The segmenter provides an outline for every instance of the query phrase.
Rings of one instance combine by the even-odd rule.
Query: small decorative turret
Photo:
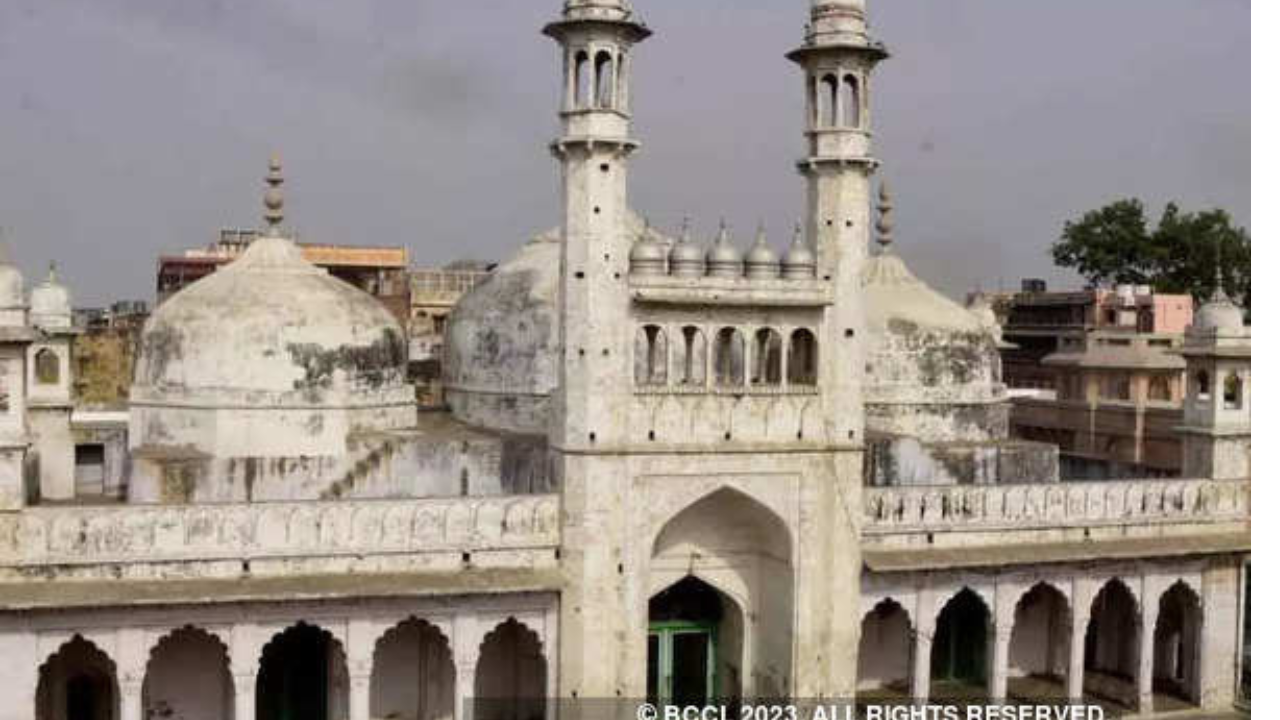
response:
[[[26,325],[26,299],[24,279],[17,267],[10,261],[8,244],[4,237],[4,230],[0,227],[0,327],[20,327]]]
[[[803,225],[797,221],[794,232],[792,244],[783,258],[782,265],[782,276],[786,279],[810,279],[814,277],[816,269],[816,256],[812,250],[805,241]]]
[[[894,207],[891,197],[888,182],[881,180],[879,189],[877,206],[878,218],[876,225],[877,235],[876,241],[880,248],[880,254],[887,254],[892,252],[894,222],[892,215]]]
[[[778,254],[769,246],[763,221],[758,228],[755,243],[745,257],[746,275],[747,279],[775,279],[779,277],[781,270]]]
[[[708,251],[706,256],[707,270],[707,275],[711,277],[741,277],[743,270],[742,256],[739,250],[731,244],[727,223],[722,219],[715,243]]]
[[[647,218],[644,229],[633,244],[629,257],[631,274],[638,276],[653,276],[664,275],[666,271],[667,252],[662,242],[657,239],[652,232]]]
[[[672,275],[680,277],[699,277],[703,275],[705,269],[702,250],[692,239],[689,219],[685,218],[682,224],[681,235],[670,254],[670,270]]]
[[[32,325],[43,329],[72,327],[71,299],[68,290],[59,282],[55,263],[51,261],[46,279],[32,290],[30,301],[30,320]]]

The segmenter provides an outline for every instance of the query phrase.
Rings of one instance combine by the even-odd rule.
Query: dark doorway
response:
[[[707,584],[693,577],[687,577],[650,599],[650,617],[647,696],[654,702],[664,702],[679,705],[701,705],[718,696],[720,691],[718,673],[719,656],[718,629],[724,616],[724,609],[719,593]]]
[[[331,709],[345,715],[345,708],[332,707],[337,699],[333,679],[345,674],[345,661],[340,648],[328,633],[309,625],[298,625],[275,638],[263,652],[256,690],[257,720],[323,720],[331,716]]]
[[[951,599],[942,610],[937,620],[931,656],[931,673],[933,681],[947,683],[951,689],[961,686],[984,686],[987,679],[987,657],[990,617],[986,605],[976,593],[966,588]],[[938,697],[944,697],[951,693],[945,689]]]

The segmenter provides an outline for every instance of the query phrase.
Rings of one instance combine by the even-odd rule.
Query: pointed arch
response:
[[[1236,410],[1244,408],[1244,383],[1238,373],[1234,371],[1225,378],[1223,389],[1223,398],[1224,408]]]
[[[862,126],[861,95],[859,82],[856,76],[851,73],[846,73],[843,78],[841,85],[843,116],[843,126],[850,128],[857,128]]]
[[[613,55],[609,50],[601,50],[596,53],[594,64],[595,74],[595,90],[594,107],[609,109],[615,106],[615,92],[616,86],[615,63]]]
[[[534,720],[544,717],[546,712],[547,666],[542,640],[535,631],[514,618],[509,617],[487,633],[481,645],[475,678],[475,720]]]
[[[256,690],[256,716],[260,718],[287,717],[308,717],[323,718],[348,706],[349,686],[345,650],[339,640],[327,630],[306,622],[300,622],[275,634],[260,654]]]
[[[726,387],[742,387],[745,383],[746,349],[742,332],[736,328],[730,327],[720,328],[716,336],[715,351],[715,378],[717,386]]]
[[[884,597],[862,617],[858,653],[857,686],[858,691],[885,689],[908,693],[910,688],[913,630],[910,615],[906,608],[894,598]]]
[[[221,638],[199,627],[188,625],[171,631],[152,647],[146,669],[142,691],[144,712],[151,717],[179,717],[194,720],[218,720],[232,715],[234,704],[234,686],[231,675],[228,648]]]
[[[438,626],[412,615],[385,632],[375,642],[370,683],[370,717],[381,718],[397,717],[406,720],[427,720],[448,716],[454,709],[456,670],[448,638]]]
[[[817,340],[813,332],[805,328],[799,328],[792,332],[788,343],[787,366],[787,381],[789,385],[804,386],[813,386],[817,384],[818,370],[818,345]]]
[[[1086,691],[1133,708],[1137,705],[1137,691],[1138,663],[1140,655],[1140,606],[1138,597],[1121,578],[1111,578],[1097,592],[1091,603],[1089,624],[1087,628],[1085,653]]]
[[[51,654],[39,668],[35,702],[35,717],[41,720],[116,720],[119,704],[119,690],[116,665],[107,653],[80,634],[76,634]]]
[[[1199,705],[1201,639],[1203,620],[1203,609],[1199,595],[1184,581],[1178,580],[1161,594],[1158,606],[1158,612],[1153,641],[1153,691],[1169,695]]]
[[[1068,670],[1071,632],[1070,603],[1068,596],[1059,588],[1047,582],[1039,582],[1022,594],[1016,605],[1009,649],[1009,678],[1035,677],[1062,686],[1065,693]]]
[[[753,336],[751,376],[752,385],[779,386],[782,382],[782,365],[783,343],[781,334],[775,329],[766,327],[758,329]]]
[[[573,108],[578,109],[588,108],[592,100],[592,67],[590,54],[584,49],[576,52],[573,59],[572,75],[573,79]]]
[[[928,697],[943,699],[974,693],[983,694],[988,676],[987,652],[993,627],[993,614],[987,601],[972,588],[965,586],[949,598],[937,616],[930,659],[931,675],[931,689]]]
[[[835,128],[839,123],[839,81],[835,74],[827,74],[820,79],[820,124],[827,128]]]

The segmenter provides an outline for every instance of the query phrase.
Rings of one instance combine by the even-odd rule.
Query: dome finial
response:
[[[876,226],[877,232],[877,243],[881,246],[881,254],[890,252],[893,241],[893,219],[892,215],[894,207],[887,181],[882,180],[879,188],[877,210],[879,215]]]
[[[57,281],[57,265],[55,260],[49,260],[47,280],[51,285]]]
[[[267,187],[264,196],[264,219],[267,225],[267,234],[271,236],[280,236],[280,226],[284,219],[283,209],[284,203],[284,197],[281,189],[284,179],[282,171],[282,163],[278,154],[273,153],[269,161],[269,169],[265,180]]]
[[[1232,302],[1230,298],[1225,291],[1223,280],[1222,267],[1222,251],[1221,240],[1220,238],[1215,241],[1215,280],[1214,289],[1211,296],[1211,302]]]

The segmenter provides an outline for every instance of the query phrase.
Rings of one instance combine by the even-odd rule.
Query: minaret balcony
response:
[[[600,108],[586,108],[561,112],[563,131],[563,135],[568,138],[588,138],[592,137],[607,138],[629,138],[631,117],[620,110]]]
[[[872,152],[872,133],[868,130],[849,128],[818,128],[808,132],[811,156],[817,158],[863,158],[870,159]]]

